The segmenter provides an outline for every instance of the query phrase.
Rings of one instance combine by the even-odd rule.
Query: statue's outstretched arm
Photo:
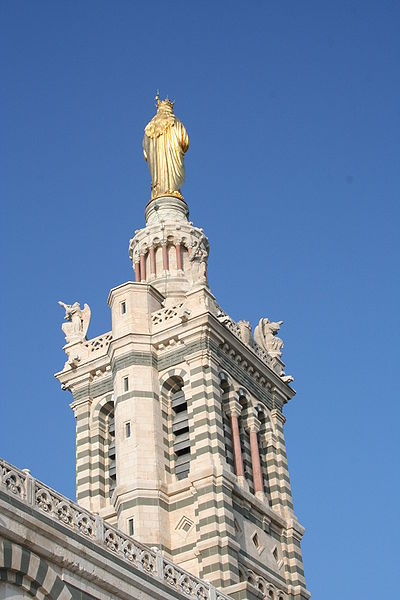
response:
[[[67,311],[67,310],[69,306],[64,303],[65,302],[59,301],[58,300],[58,304],[61,306]]]

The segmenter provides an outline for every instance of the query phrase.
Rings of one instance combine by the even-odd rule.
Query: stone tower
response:
[[[72,408],[76,419],[76,482],[78,503],[142,543],[160,548],[165,556],[195,575],[208,580],[235,599],[306,600],[309,596],[304,579],[300,543],[304,530],[294,515],[285,446],[283,406],[295,395],[281,360],[281,340],[275,336],[281,325],[262,318],[253,335],[249,321],[234,322],[217,303],[208,285],[207,268],[209,245],[204,232],[189,221],[189,209],[179,190],[162,190],[152,177],[152,197],[145,210],[146,227],[136,231],[128,247],[136,278],[111,290],[108,300],[111,311],[112,330],[91,340],[85,337],[90,317],[90,307],[81,310],[79,304],[65,305],[67,323],[63,326],[67,342],[65,348],[68,358],[63,370],[56,375],[62,386],[73,394]],[[176,125],[168,116],[171,128]]]

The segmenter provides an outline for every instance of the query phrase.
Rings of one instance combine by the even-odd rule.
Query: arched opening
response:
[[[107,498],[111,497],[116,487],[116,471],[115,438],[114,405],[114,401],[110,400],[105,404],[103,405],[99,413],[99,424],[102,424],[103,436],[104,476],[104,497]]]
[[[187,400],[184,391],[184,382],[181,376],[173,375],[162,385],[162,391],[167,410],[167,413],[163,412],[164,419],[167,419],[166,428],[168,432],[166,441],[168,445],[168,452],[165,457],[169,459],[169,464],[166,468],[167,472],[172,472],[178,480],[185,479],[188,475],[190,467],[190,446],[189,425]]]
[[[32,595],[25,590],[19,585],[11,583],[0,581],[0,600],[15,600],[28,599],[32,600]]]

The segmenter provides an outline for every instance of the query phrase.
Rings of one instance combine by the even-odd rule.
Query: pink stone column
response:
[[[175,247],[176,249],[176,257],[177,269],[178,271],[182,271],[182,259],[181,248],[181,244],[178,242]]]
[[[163,267],[164,271],[168,271],[169,270],[168,257],[168,252],[167,243],[165,242],[163,243],[162,244],[162,251]]]
[[[250,445],[252,465],[254,490],[255,495],[263,494],[263,481],[261,467],[259,450],[257,434],[260,428],[260,421],[255,417],[250,417],[248,421],[249,428],[250,432]]]
[[[139,262],[135,262],[134,270],[135,274],[135,280],[136,282],[140,282],[140,264]]]
[[[244,477],[244,471],[242,455],[240,440],[239,428],[238,415],[231,411],[231,420],[233,443],[234,456],[235,468],[235,472],[238,477]]]
[[[146,281],[146,273],[145,256],[146,255],[142,254],[140,256],[140,271],[141,281]]]
[[[155,249],[153,245],[152,247],[151,245],[149,253],[150,257],[150,271],[151,275],[155,277],[156,273],[155,253]]]

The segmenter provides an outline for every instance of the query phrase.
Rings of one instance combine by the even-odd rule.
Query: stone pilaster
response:
[[[91,478],[91,468],[90,459],[91,455],[90,438],[90,417],[91,403],[89,377],[87,376],[72,388],[73,397],[74,399],[70,406],[73,410],[76,422],[76,498],[78,503],[91,510],[90,498]]]
[[[135,535],[145,543],[156,545],[164,545],[163,532],[167,532],[167,507],[161,496],[160,486],[165,478],[161,407],[157,365],[151,342],[150,314],[160,307],[162,297],[156,290],[147,284],[127,284],[112,291],[110,295],[110,305],[112,310],[113,338],[110,348],[115,408],[116,487],[112,500],[118,515],[118,526],[122,531],[129,532],[129,520],[133,518]],[[119,309],[123,301],[127,310],[123,315]]]
[[[301,540],[304,533],[304,528],[294,519],[289,522],[287,529],[282,533],[282,550],[285,567],[285,572],[288,585],[289,596],[291,600],[307,600],[310,594],[306,588],[301,550]]]
[[[225,447],[223,433],[223,424],[219,370],[209,351],[201,351],[189,357],[192,398],[191,423],[193,439],[193,456],[189,476],[195,491],[195,510],[197,534],[196,553],[198,557],[200,575],[219,587],[238,582],[237,555],[238,546],[234,539],[234,526],[232,502],[232,484],[223,476]]]
[[[290,517],[293,515],[293,505],[287,458],[283,427],[286,418],[278,408],[271,411],[271,419],[273,426],[275,435],[271,445],[275,445],[274,452],[274,459],[270,458],[272,451],[267,454],[269,454],[268,465],[268,472],[270,485],[271,503],[272,508],[281,514]]]

